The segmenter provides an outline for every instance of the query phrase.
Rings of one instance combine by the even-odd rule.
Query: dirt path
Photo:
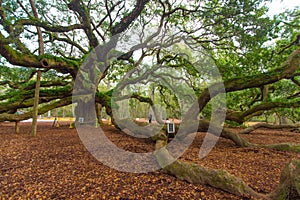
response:
[[[14,134],[13,123],[0,123],[0,199],[124,199],[243,199],[205,185],[193,185],[165,174],[160,171],[143,174],[123,173],[112,169],[102,164],[92,157],[82,144],[75,129],[70,129],[67,123],[58,128],[51,128],[52,123],[40,123],[38,129],[38,136],[34,138],[30,137],[30,123],[22,123],[20,135]],[[221,138],[213,151],[201,161],[197,156],[205,133],[198,133],[196,139],[191,147],[181,159],[196,162],[204,166],[212,168],[223,168],[242,178],[256,190],[265,193],[269,192],[277,186],[280,173],[285,164],[293,159],[300,159],[299,154],[264,149],[246,148],[238,148],[230,141]],[[103,126],[107,136],[119,146],[127,150],[135,152],[147,152],[153,150],[153,144],[149,139],[137,140],[122,133],[110,126]],[[300,134],[286,131],[256,131],[246,137],[253,142],[262,143],[286,142],[291,141],[300,143]]]

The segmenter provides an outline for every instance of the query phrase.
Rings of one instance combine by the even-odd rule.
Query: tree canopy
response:
[[[70,104],[73,85],[79,69],[91,51],[95,48],[107,44],[114,36],[118,35],[118,42],[126,45],[117,59],[109,64],[99,79],[99,84],[110,83],[114,86],[123,76],[141,77],[125,84],[137,85],[142,82],[149,71],[155,72],[157,66],[178,71],[172,75],[162,74],[167,78],[187,83],[186,86],[192,88],[200,98],[202,93],[209,85],[206,80],[212,68],[209,64],[204,64],[204,55],[208,53],[220,73],[226,89],[228,105],[228,119],[240,123],[266,110],[282,108],[296,107],[298,93],[297,66],[293,68],[285,64],[290,55],[297,57],[297,45],[299,41],[299,11],[296,10],[281,14],[273,18],[266,15],[267,8],[262,1],[206,1],[192,1],[188,3],[178,3],[170,1],[134,1],[130,2],[112,1],[101,2],[85,1],[60,1],[56,2],[40,1],[36,2],[38,17],[34,17],[34,12],[30,4],[17,1],[1,2],[1,92],[1,120],[25,119],[30,117],[30,109],[18,117],[14,115],[18,109],[30,108],[32,105],[34,77],[38,69],[42,69],[43,73],[41,85],[40,109],[39,114],[54,108]],[[167,86],[153,83],[152,87],[160,98],[167,103],[172,103],[165,99],[170,90]],[[38,54],[39,46],[37,26],[41,29],[45,52],[42,56]],[[139,94],[146,97],[150,94]],[[106,106],[109,104],[98,101]],[[171,106],[177,106],[175,101]],[[266,106],[272,102],[273,106]]]

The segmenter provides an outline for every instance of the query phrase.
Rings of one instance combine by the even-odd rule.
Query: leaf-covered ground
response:
[[[69,129],[68,125],[53,129],[51,123],[40,123],[38,129],[38,136],[34,138],[30,136],[30,123],[21,123],[21,133],[17,135],[14,131],[13,123],[0,123],[0,199],[124,199],[244,199],[249,197],[238,197],[206,185],[195,185],[179,180],[160,171],[142,174],[138,174],[119,172],[104,165],[91,156],[82,144],[75,129]],[[238,148],[232,142],[221,138],[210,154],[201,160],[197,157],[205,133],[198,133],[193,144],[181,159],[196,162],[203,166],[211,168],[222,168],[241,178],[257,191],[267,193],[274,189],[278,183],[281,171],[286,164],[293,159],[300,159],[300,154],[257,148]],[[145,138],[137,140],[120,132],[111,126],[103,126],[107,136],[119,146],[127,150],[135,152],[146,152],[154,150],[153,143]],[[252,142],[259,143],[300,142],[300,134],[288,131],[258,130],[250,134],[243,136]]]

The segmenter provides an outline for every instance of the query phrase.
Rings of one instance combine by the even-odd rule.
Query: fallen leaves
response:
[[[39,125],[37,138],[29,137],[30,129],[30,124],[21,123],[21,131],[19,135],[14,134],[14,126],[9,123],[2,123],[0,127],[0,198],[5,199],[122,199],[210,199],[240,199],[242,198],[227,193],[220,190],[203,185],[195,185],[182,181],[158,171],[150,173],[139,174],[119,172],[102,164],[90,155],[80,141],[75,129],[70,129],[67,125],[59,128],[51,128],[51,123]],[[277,185],[281,171],[284,165],[292,159],[299,158],[297,154],[267,149],[245,148],[238,148],[230,141],[222,139],[208,156],[201,160],[198,157],[199,148],[203,140],[203,134],[199,133],[191,148],[179,159],[196,162],[211,168],[225,169],[231,173],[242,178],[256,190],[265,193],[271,191]],[[134,152],[146,152],[153,151],[154,146],[151,140],[134,138],[121,133],[113,127],[107,126],[103,128],[110,139],[121,148]],[[267,142],[274,141],[274,135],[263,132],[260,136],[258,132],[254,132],[246,137],[254,141],[256,137]],[[295,136],[292,141],[300,143],[300,136]],[[284,136],[281,132],[280,138],[284,141]],[[292,137],[287,137],[289,141]]]

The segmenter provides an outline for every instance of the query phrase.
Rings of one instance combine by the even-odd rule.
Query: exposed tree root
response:
[[[167,165],[170,161],[174,160],[165,147],[167,143],[167,137],[163,131],[161,131],[156,138],[156,147],[155,147],[157,151],[156,156],[158,163],[163,167],[163,171],[180,179],[187,181],[191,183],[199,184],[207,184],[213,187],[218,188],[233,194],[240,196],[249,196],[249,195],[258,199],[288,199],[292,200],[300,198],[300,160],[295,160],[288,164],[282,173],[279,185],[274,191],[267,195],[259,193],[255,191],[250,187],[241,179],[231,174],[224,170],[210,169],[202,167],[194,163],[184,162],[176,160],[171,164]]]
[[[263,145],[257,145],[258,147],[269,148],[278,150],[283,151],[288,151],[298,153],[300,153],[300,144],[292,143],[281,143],[277,144]]]
[[[174,159],[165,147],[167,145],[168,139],[166,134],[166,130],[163,129],[157,134],[151,137],[156,143],[155,149],[157,150],[155,155],[158,162],[166,173],[174,176],[182,180],[197,184],[206,184],[216,188],[218,188],[233,194],[240,196],[251,196],[258,199],[300,199],[300,161],[293,161],[287,165],[282,174],[279,186],[274,191],[267,195],[256,192],[241,179],[221,169],[211,169],[202,167],[194,163],[184,162]],[[212,124],[204,120],[199,120],[198,132],[210,130],[210,134],[219,135],[222,137],[232,140],[237,146],[244,147],[257,146],[255,147],[271,148],[279,150],[287,151],[300,152],[300,145],[288,143],[265,145],[260,145],[251,143],[239,136],[239,134],[233,132],[226,128],[222,128],[221,133],[216,132],[218,129]],[[147,133],[149,127],[144,127]],[[187,126],[185,130],[190,130]],[[126,122],[128,126],[128,121],[126,121]],[[140,129],[136,131],[142,130]],[[141,133],[146,135],[145,133]]]
[[[279,185],[278,186],[275,190],[268,195],[269,199],[279,200],[284,199],[289,199],[293,200],[300,199],[300,160],[294,160],[288,164],[284,169],[282,172]]]
[[[166,164],[171,160],[175,160],[164,147],[167,143],[165,139],[166,137],[161,136],[157,138],[156,145],[156,149],[158,150],[160,149],[156,155],[159,164],[163,167],[163,171],[171,175],[173,175],[182,180],[189,181],[187,182],[198,184],[207,184],[216,188],[218,188],[236,195],[241,196],[251,195],[252,196],[260,199],[264,199],[265,195],[256,192],[243,181],[239,178],[232,175],[226,171],[222,170],[210,169],[202,167],[194,163],[183,162],[176,160],[172,164],[168,165]],[[165,135],[162,132],[158,135]]]
[[[237,146],[242,147],[254,147],[270,148],[282,151],[289,151],[293,152],[300,153],[300,144],[292,143],[281,143],[277,144],[261,145],[252,143],[243,138],[238,134],[231,131],[227,128],[223,128],[223,129],[220,136],[224,138],[229,139],[234,142]],[[199,131],[206,131],[208,130],[208,126],[210,126],[210,133],[216,135],[217,133],[213,131],[217,128],[214,128],[214,125],[210,124],[207,121],[201,120],[199,124],[198,132]],[[282,127],[280,128],[286,127],[293,127],[289,125],[282,125],[276,127]],[[262,127],[263,125],[259,126],[256,127]]]

